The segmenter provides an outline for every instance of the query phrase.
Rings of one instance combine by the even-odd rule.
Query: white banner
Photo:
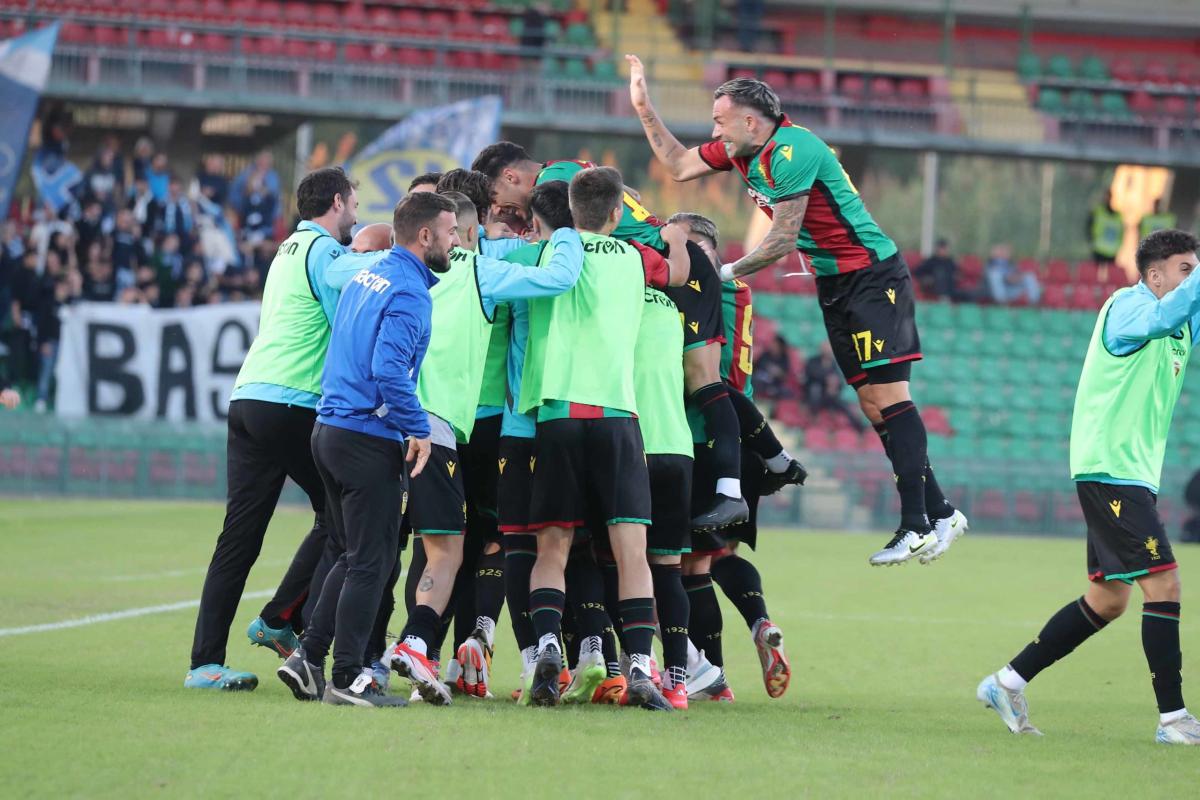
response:
[[[58,416],[77,417],[96,415],[150,419],[224,421],[234,381],[258,328],[260,304],[246,302],[164,310],[107,303],[83,303],[65,308],[57,367],[56,407]]]

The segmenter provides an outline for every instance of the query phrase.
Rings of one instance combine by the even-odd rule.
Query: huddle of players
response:
[[[759,575],[750,563],[726,550],[726,536],[754,541],[753,509],[760,493],[803,481],[804,469],[784,451],[748,397],[752,309],[746,284],[729,284],[726,303],[707,252],[715,254],[718,232],[705,218],[683,213],[665,226],[640,209],[615,170],[578,162],[536,163],[517,144],[491,145],[454,184],[471,195],[446,193],[458,203],[461,247],[453,252],[450,269],[433,288],[433,335],[418,383],[418,395],[432,420],[450,423],[441,442],[435,433],[430,464],[411,483],[407,521],[417,540],[406,593],[409,621],[397,644],[376,662],[377,682],[385,684],[387,664],[414,683],[414,695],[441,705],[450,702],[449,685],[473,696],[488,696],[495,621],[506,598],[523,661],[522,703],[617,702],[658,709],[686,708],[688,695],[732,700],[720,666],[720,618],[707,562],[718,552],[722,583],[743,612],[760,653],[769,694],[785,692],[790,674],[779,629],[768,621]],[[685,329],[700,346],[711,348],[718,368],[726,341],[725,375],[693,402],[691,425],[685,405]],[[704,408],[722,400],[728,408],[734,467],[712,466],[716,437],[706,431]],[[490,240],[477,248],[469,237],[494,201],[514,226],[527,225],[526,239]],[[498,270],[486,251],[506,250],[504,262],[539,268],[536,285]],[[458,647],[442,682],[437,664],[449,616],[455,616]],[[493,189],[516,169],[529,174],[527,193]],[[652,667],[651,644],[656,629],[663,639],[664,671]],[[748,409],[740,426],[729,397],[734,392]],[[738,478],[718,477],[723,471],[747,477],[752,490],[743,498]],[[702,634],[699,649],[688,640],[689,618]],[[692,485],[693,455],[700,456],[702,478]],[[689,312],[704,311],[704,320],[689,324]],[[712,522],[713,508],[728,518]]]

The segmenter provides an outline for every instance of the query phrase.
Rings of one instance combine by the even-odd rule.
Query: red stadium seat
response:
[[[1171,80],[1170,72],[1165,63],[1158,61],[1150,61],[1145,64],[1142,71],[1142,79],[1148,82],[1155,83],[1169,83]]]
[[[1052,284],[1045,287],[1043,297],[1043,305],[1050,308],[1068,308],[1067,286],[1063,284]]]
[[[920,78],[906,78],[899,81],[897,85],[897,91],[900,97],[910,100],[924,100],[928,98],[929,94],[929,90],[928,81]]]
[[[1109,66],[1109,72],[1113,79],[1123,82],[1134,82],[1138,80],[1138,72],[1133,62],[1129,58],[1121,57],[1113,60]]]
[[[779,401],[775,409],[775,418],[784,425],[790,427],[801,427],[807,420],[807,414],[799,402],[793,399],[785,399]]]
[[[1059,259],[1053,259],[1047,263],[1047,281],[1051,283],[1066,285],[1071,281],[1070,265],[1065,260]]]
[[[1098,283],[1098,268],[1096,264],[1091,262],[1081,262],[1076,266],[1075,275],[1075,283],[1089,285]]]
[[[122,47],[128,43],[128,34],[126,30],[110,26],[96,26],[93,31],[94,40],[97,45],[108,47]]]
[[[1019,271],[1024,273],[1027,272],[1036,274],[1040,272],[1041,264],[1036,258],[1021,258],[1018,263],[1018,267]]]
[[[1193,60],[1188,59],[1177,62],[1173,74],[1173,80],[1178,83],[1193,87],[1200,85],[1200,65]]]
[[[1128,103],[1131,110],[1140,115],[1151,115],[1157,112],[1158,104],[1154,96],[1144,90],[1140,89],[1130,93]]]
[[[278,25],[284,18],[283,6],[275,0],[257,0],[257,1],[237,6],[243,9],[247,17]]]
[[[386,7],[380,6],[374,6],[369,14],[370,23],[373,28],[379,31],[392,31],[395,22],[395,18],[392,10]],[[395,31],[398,33],[406,33],[401,31]]]
[[[222,23],[226,22],[229,14],[229,10],[225,0],[203,0],[201,11],[202,16],[209,22],[218,22]]]
[[[1078,284],[1074,286],[1070,301],[1070,307],[1075,309],[1088,310],[1099,308],[1098,294],[1097,293],[1098,287],[1094,284],[1088,285]]]
[[[732,68],[729,74],[729,79],[746,78],[757,78],[758,74],[756,70],[752,68],[742,67]]]
[[[1008,513],[1007,502],[1003,493],[997,490],[983,490],[977,502],[972,505],[972,512],[982,518],[997,520],[1006,518]]]
[[[1039,522],[1043,517],[1042,508],[1038,495],[1028,491],[1021,491],[1016,493],[1014,504],[1017,519],[1023,522]]]
[[[311,5],[311,13],[314,20],[320,27],[337,27],[344,24],[343,15],[344,6],[326,2],[324,3],[315,3]]]
[[[834,433],[833,445],[834,449],[843,452],[854,452],[860,450],[860,434],[855,430],[851,428],[840,428]]]
[[[790,83],[791,89],[795,92],[805,94],[814,94],[819,92],[820,86],[819,76],[816,72],[810,71],[798,71],[792,73]]]
[[[869,94],[874,97],[882,99],[890,99],[894,97],[897,92],[895,83],[891,78],[884,76],[876,76],[869,81]]]
[[[74,22],[68,21],[61,26],[59,34],[59,40],[70,44],[85,43],[90,43],[93,39],[93,35],[92,31],[83,25]]]
[[[812,427],[805,429],[805,444],[807,448],[816,451],[827,451],[833,448],[833,442],[829,432],[824,427]]]
[[[1188,97],[1183,95],[1167,95],[1163,100],[1162,108],[1164,113],[1169,116],[1178,117],[1184,117],[1188,115],[1191,105]]]
[[[841,76],[838,81],[839,92],[843,95],[854,98],[862,97],[866,90],[866,82],[862,76],[854,74],[847,74]]]
[[[777,90],[786,88],[789,84],[789,75],[786,71],[779,69],[769,69],[764,71],[762,80]]]

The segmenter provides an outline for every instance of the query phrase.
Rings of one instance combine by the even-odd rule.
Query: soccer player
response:
[[[568,228],[555,233],[556,257],[545,268],[523,267],[478,255],[477,248],[479,223],[476,204],[461,192],[442,195],[454,200],[462,245],[451,254],[451,268],[433,291],[433,337],[425,369],[418,383],[418,395],[429,414],[433,445],[430,470],[412,484],[409,517],[413,532],[421,535],[427,559],[417,586],[415,600],[399,642],[387,656],[393,669],[411,680],[424,701],[448,705],[450,697],[429,658],[430,645],[436,642],[463,554],[463,536],[466,526],[466,500],[457,444],[469,441],[476,417],[496,304],[514,299],[553,296],[569,289],[578,278],[584,260],[578,233]],[[486,696],[494,620],[475,638],[484,657],[464,663],[464,684],[470,683],[476,696]]]
[[[1139,245],[1135,260],[1142,280],[1135,286],[1118,290],[1102,307],[1093,331],[1078,384],[1070,435],[1070,468],[1087,526],[1088,591],[1053,614],[1036,638],[998,672],[981,681],[976,697],[997,713],[1013,733],[1041,734],[1030,722],[1024,689],[1040,672],[1066,656],[1125,612],[1135,581],[1143,593],[1142,643],[1160,716],[1155,741],[1165,744],[1200,745],[1200,722],[1186,710],[1181,688],[1180,587],[1177,565],[1156,505],[1170,422],[1183,385],[1187,362],[1200,336],[1200,282],[1197,238],[1180,230],[1162,230],[1149,235]]]
[[[677,288],[669,287],[666,292],[685,315],[685,379],[690,403],[704,414],[713,439],[719,486],[710,506],[701,510],[693,521],[695,527],[714,529],[744,521],[748,514],[740,488],[738,448],[738,416],[718,372],[721,339],[719,282],[707,257],[699,248],[689,245],[690,274],[685,285]],[[509,142],[499,142],[484,149],[476,158],[474,168],[488,173],[493,179],[495,204],[505,208],[522,207],[533,186],[552,180],[569,180],[580,170],[593,165],[589,162],[566,160],[543,163],[533,160],[522,146]],[[622,196],[623,216],[612,236],[625,241],[636,241],[664,253],[666,246],[659,231],[663,224],[643,206],[627,187]]]
[[[398,553],[399,524],[407,493],[407,462],[413,462],[411,478],[422,475],[430,455],[430,422],[417,397],[417,384],[431,335],[432,303],[429,290],[449,267],[449,251],[459,243],[453,202],[434,193],[413,193],[395,208],[393,225],[396,245],[384,259],[360,271],[345,288],[333,324],[329,356],[321,379],[322,393],[311,447],[328,495],[334,538],[342,550],[321,589],[312,620],[297,649],[276,672],[298,699],[365,707],[405,706],[405,699],[384,694],[376,685],[369,669],[364,670],[363,657],[386,583]],[[334,661],[328,686],[324,677],[324,660],[336,634]]]
[[[605,522],[620,574],[618,615],[632,663],[626,695],[632,705],[662,709],[671,708],[650,680],[650,654],[654,627],[652,578],[646,558],[645,526],[650,523],[649,483],[634,394],[633,364],[646,286],[683,285],[690,267],[683,232],[675,227],[663,231],[671,253],[667,260],[649,247],[621,242],[609,236],[621,219],[624,188],[618,170],[601,166],[578,172],[569,188],[571,214],[584,241],[584,266],[578,283],[564,295],[530,302],[530,331],[518,412],[538,408],[530,521],[537,530],[538,555],[530,577],[530,612],[540,648],[530,697],[535,704],[557,705],[562,657],[558,638],[565,599],[563,576],[575,529],[591,518]]]
[[[760,245],[733,264],[721,265],[722,280],[744,277],[771,265],[797,249],[813,264],[825,326],[841,371],[858,395],[861,408],[882,439],[893,468],[901,501],[901,521],[891,541],[868,559],[872,565],[894,565],[919,556],[924,564],[940,557],[967,528],[967,519],[943,497],[928,461],[926,430],[908,389],[912,361],[921,358],[909,272],[894,242],[879,229],[832,150],[810,130],[793,124],[781,110],[779,98],[765,82],[745,78],[728,81],[715,91],[713,140],[699,147],[684,148],[665,126],[650,101],[643,66],[637,57],[629,54],[631,100],[657,158],[676,181],[692,180],[715,172],[737,170],[759,207],[772,218],[771,229]]]
[[[419,175],[412,179],[408,188],[408,194],[423,192],[435,192],[438,183],[443,176],[443,173],[432,172]]]
[[[297,209],[303,221],[279,247],[266,280],[259,331],[237,376],[228,412],[227,501],[225,520],[206,576],[197,618],[189,672],[184,684],[188,688],[255,689],[257,676],[224,666],[228,633],[250,570],[256,560],[285,479],[289,476],[308,494],[315,521],[273,597],[247,631],[252,643],[267,646],[286,658],[298,644],[290,619],[307,594],[327,542],[326,495],[309,446],[332,321],[342,286],[355,274],[351,269],[333,268],[357,219],[357,197],[352,183],[339,167],[313,171],[302,180],[297,191]]]
[[[757,536],[757,510],[759,497],[781,487],[764,462],[783,449],[765,421],[753,422],[753,415],[762,420],[752,402],[753,336],[753,313],[751,288],[739,279],[724,284],[723,311],[726,344],[722,346],[721,373],[736,403],[745,406],[752,413],[739,415],[743,420],[741,457],[744,491],[751,512],[748,522],[717,532],[693,531],[691,554],[684,560],[684,580],[691,603],[689,633],[696,646],[689,647],[688,696],[732,702],[733,696],[723,673],[722,633],[723,621],[713,585],[714,580],[743,616],[759,656],[765,687],[770,697],[780,698],[789,687],[791,671],[783,646],[782,631],[768,617],[761,577],[754,565],[736,553],[739,542],[755,549]],[[703,494],[711,484],[704,475],[712,469],[703,418],[693,414],[688,417],[695,443],[695,464],[699,479],[694,478],[694,508],[709,502]],[[719,236],[714,222],[698,214],[678,213],[668,221],[687,226],[689,238],[707,251],[716,252]],[[801,484],[807,475],[802,466],[793,460]]]

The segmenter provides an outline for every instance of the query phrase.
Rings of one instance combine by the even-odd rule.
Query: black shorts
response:
[[[1146,488],[1102,483],[1091,481],[1077,481],[1076,489],[1087,526],[1087,566],[1089,579],[1093,581],[1120,580],[1131,585],[1137,577],[1177,567],[1166,532],[1156,507],[1156,496]]]
[[[463,535],[466,527],[466,506],[463,475],[457,450],[435,444],[422,472],[410,480],[410,489],[408,517],[412,532],[417,536],[434,535]]]
[[[730,542],[741,541],[754,550],[757,542],[757,510],[762,488],[763,476],[766,468],[762,458],[748,448],[742,447],[741,452],[741,484],[743,496],[749,505],[750,516],[746,522],[716,531],[691,531],[691,550],[694,555],[714,554],[726,548]],[[711,450],[705,444],[695,444],[694,450],[695,455],[692,484],[692,514],[698,514],[710,505],[715,495],[716,474]]]
[[[529,518],[532,487],[534,439],[506,436],[499,439],[497,464],[498,472],[497,495],[499,529],[500,533],[530,533]]]
[[[648,472],[640,428],[636,418],[614,417],[595,419],[556,419],[538,423],[534,446],[535,457],[529,522],[533,529],[555,526],[571,528],[581,527],[591,520],[608,524],[628,522],[650,525],[651,504]]]
[[[647,553],[655,555],[677,555],[690,550],[691,514],[691,483],[693,458],[676,454],[649,454],[647,458],[651,495],[652,523],[647,532]]]
[[[499,437],[502,414],[476,420],[468,445],[459,445],[458,451],[463,467],[464,488],[468,511],[468,535],[478,537],[485,541],[498,541],[497,518],[497,468]]]
[[[690,260],[690,269],[687,285],[676,287],[669,287],[663,291],[676,305],[684,321],[684,351],[712,343],[725,343],[722,302],[722,285],[715,268],[699,246],[689,241],[687,247]]]
[[[855,389],[867,383],[886,383],[908,380],[911,369],[910,362],[922,357],[915,317],[915,305],[910,274],[902,257],[898,253],[869,267],[842,274],[816,277],[817,291],[827,333],[835,358],[848,383]]]

